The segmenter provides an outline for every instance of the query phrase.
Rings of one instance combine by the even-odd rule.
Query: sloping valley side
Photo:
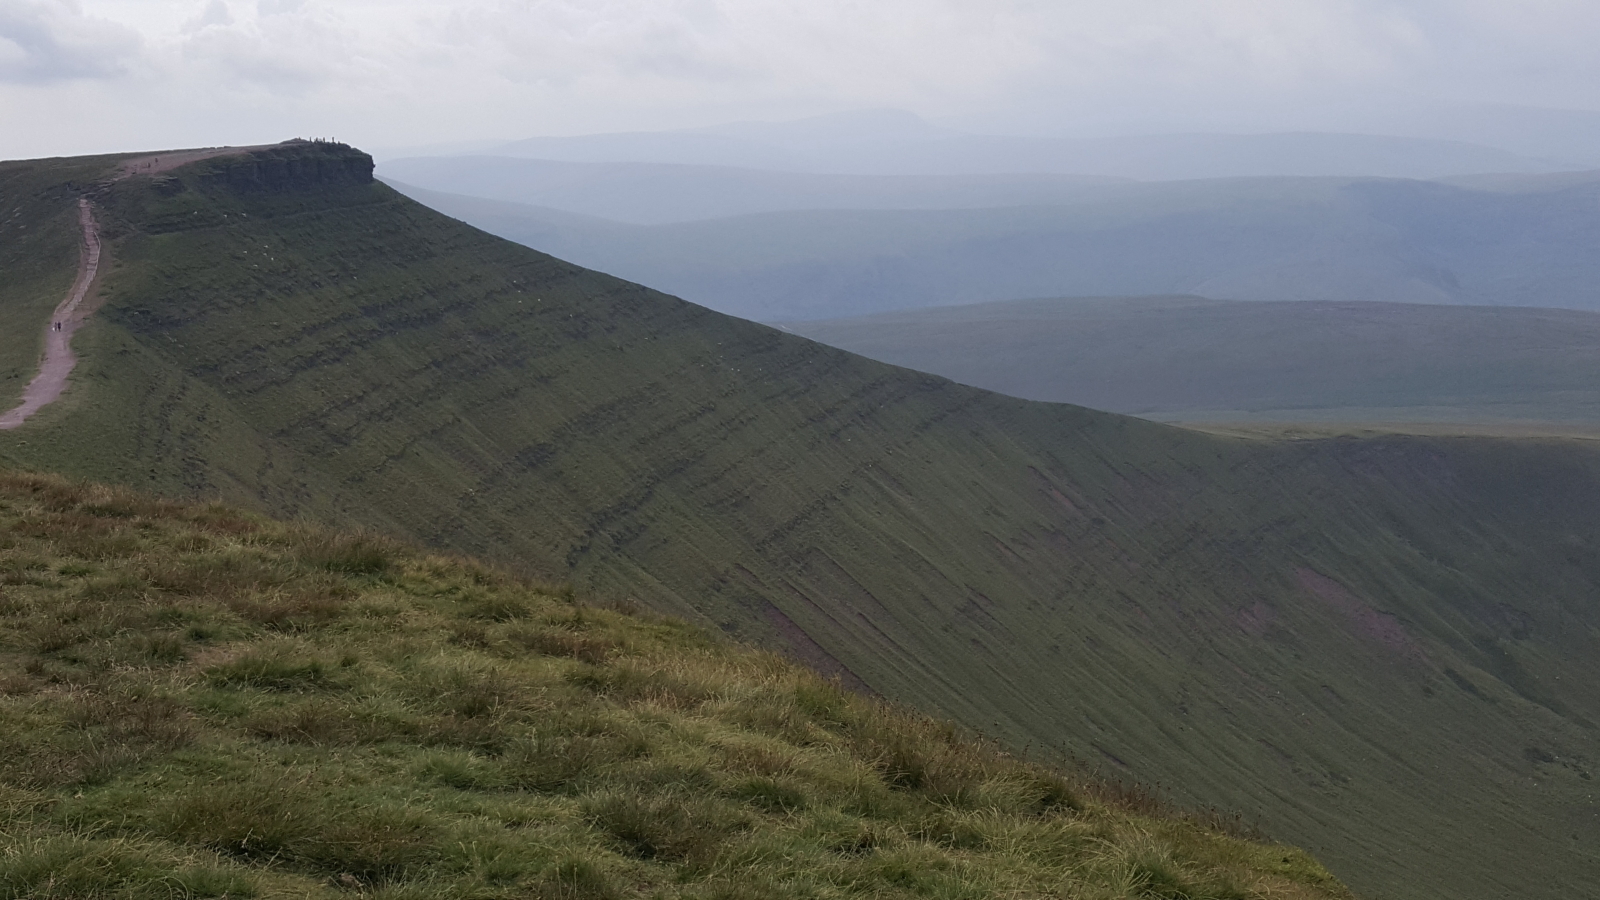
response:
[[[597,596],[634,599],[788,652],[850,684],[960,720],[1031,754],[1072,754],[1122,777],[1158,782],[1182,801],[1242,810],[1276,837],[1308,847],[1364,897],[1563,897],[1600,888],[1593,723],[1600,720],[1600,456],[1586,444],[1395,438],[1288,443],[1227,440],[1074,407],[1018,401],[853,356],[574,266],[467,228],[370,181],[370,159],[345,147],[316,145],[199,163],[158,179],[127,179],[97,196],[112,260],[99,320],[77,336],[82,361],[69,394],[0,444],[4,461],[184,496],[218,497],[278,514],[376,528],[572,581]]]
[[[956,727],[849,693],[798,666],[643,610],[625,615],[464,558],[425,555],[392,540],[275,523],[215,504],[187,505],[53,477],[0,472],[0,894],[0,898],[130,900],[155,897],[323,900],[375,896],[430,900],[652,900],[1064,896],[1106,900],[1167,896],[1347,900],[1351,894],[1301,850],[1228,836],[1215,822],[1170,815],[1141,794],[1020,760]]]

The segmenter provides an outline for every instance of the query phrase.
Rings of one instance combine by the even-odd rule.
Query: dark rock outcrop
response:
[[[280,193],[306,189],[370,184],[373,180],[374,164],[371,155],[341,143],[294,140],[238,156],[221,157],[208,162],[205,178],[235,190]]]

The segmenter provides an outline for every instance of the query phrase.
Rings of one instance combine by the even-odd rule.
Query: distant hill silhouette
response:
[[[1600,429],[1600,315],[1589,312],[1527,308],[1363,303],[1215,301],[1192,297],[1027,300],[893,312],[864,317],[792,323],[787,330],[882,361],[943,375],[960,382],[1029,399],[1072,403],[1163,420],[1191,422],[1410,423]]]
[[[552,210],[400,187],[432,207],[502,236],[609,273],[654,285],[721,311],[763,321],[830,318],[891,310],[1033,297],[1192,294],[1225,299],[1454,303],[1600,309],[1600,173],[1466,179],[1471,187],[1425,181],[1381,179],[1243,179],[1097,186],[1060,203],[985,209],[912,210],[804,210],[651,226],[631,226]]]
[[[491,151],[495,155],[568,162],[709,165],[797,172],[892,175],[1061,174],[1157,180],[1255,176],[1363,176],[1430,178],[1484,172],[1543,172],[1571,168],[1580,163],[1461,141],[1368,134],[1297,132],[1253,134],[1192,133],[1079,138],[974,134],[933,125],[901,110],[867,110],[785,122],[742,122],[694,129],[533,138],[507,143]]]

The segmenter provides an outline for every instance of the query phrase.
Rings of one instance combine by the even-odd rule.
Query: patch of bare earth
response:
[[[1396,615],[1378,609],[1354,594],[1340,583],[1308,568],[1299,568],[1296,574],[1301,585],[1311,594],[1342,614],[1350,624],[1354,633],[1380,645],[1393,654],[1412,661],[1422,661],[1428,659],[1426,653],[1410,634]]]
[[[120,164],[111,180],[116,181],[136,176],[149,176],[163,173],[187,164],[218,157],[241,155],[276,145],[256,145],[240,147],[220,147],[170,151],[127,160]]]
[[[80,222],[83,236],[78,275],[68,295],[56,309],[47,327],[45,350],[38,374],[25,389],[21,403],[0,416],[0,431],[17,428],[42,408],[59,398],[76,363],[70,344],[74,334],[93,310],[87,300],[100,268],[102,248],[98,227],[89,199],[79,199]],[[146,177],[161,174],[191,163],[224,156],[242,155],[275,145],[256,145],[240,147],[218,147],[169,151],[122,161],[109,180],[116,181],[138,176]]]

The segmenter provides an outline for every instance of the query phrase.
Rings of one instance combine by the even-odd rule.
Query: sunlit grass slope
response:
[[[792,653],[824,672],[984,731],[1011,746],[1065,750],[1126,777],[1160,782],[1183,801],[1242,810],[1277,838],[1308,847],[1357,890],[1372,897],[1564,897],[1600,888],[1592,735],[1600,716],[1600,456],[1583,444],[1396,439],[1276,444],[1216,438],[1087,410],[1014,400],[871,362],[563,263],[448,220],[366,179],[366,157],[343,147],[309,146],[199,164],[160,181],[128,180],[95,195],[112,243],[106,307],[79,338],[85,359],[66,397],[0,443],[0,455],[24,465],[390,532],[573,582],[589,596],[637,601]]]
[[[0,898],[370,896],[417,898],[825,897],[1338,898],[1349,894],[1304,852],[1238,839],[1081,779],[1013,758],[950,727],[853,695],[777,656],[739,649],[676,621],[590,608],[577,599],[462,559],[427,556],[383,540],[278,524],[215,506],[185,506],[100,487],[0,473]]]

